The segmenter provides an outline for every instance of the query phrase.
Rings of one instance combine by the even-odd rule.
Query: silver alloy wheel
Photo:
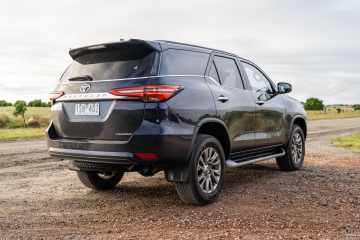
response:
[[[116,172],[98,172],[98,176],[101,178],[107,180],[105,179],[110,179],[115,176]]]
[[[198,183],[203,192],[208,193],[212,193],[216,188],[217,187],[220,180],[221,174],[221,162],[220,157],[216,150],[211,147],[207,147],[201,154],[198,161],[197,169],[198,179]]]
[[[301,160],[303,152],[303,146],[302,139],[300,134],[296,132],[293,137],[292,140],[292,158],[295,164],[298,164]]]

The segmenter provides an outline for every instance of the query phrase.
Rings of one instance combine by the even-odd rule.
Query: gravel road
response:
[[[126,173],[124,178],[114,190],[104,191],[96,191],[85,188],[77,178],[76,173],[67,169],[67,161],[57,161],[49,158],[44,139],[0,142],[0,239],[56,238],[63,239],[189,239],[233,239],[237,238],[250,239],[295,239],[319,239],[360,238],[360,155],[349,150],[334,147],[326,139],[331,136],[353,133],[360,130],[360,117],[347,119],[319,120],[308,122],[307,152],[303,169],[295,172],[282,172],[278,170],[274,159],[234,169],[229,169],[222,194],[216,203],[202,207],[187,205],[180,201],[172,183],[167,183],[162,172],[149,179],[135,173]]]

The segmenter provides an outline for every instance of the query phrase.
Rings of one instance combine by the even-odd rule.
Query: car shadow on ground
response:
[[[128,180],[124,182],[120,182],[114,189],[103,191],[99,191],[93,190],[87,193],[88,195],[95,196],[100,196],[102,198],[113,199],[111,198],[121,199],[124,201],[139,201],[145,203],[150,200],[159,201],[159,203],[166,201],[172,202],[172,203],[181,201],[180,200],[176,192],[174,183],[167,182],[163,174],[159,174],[154,177],[142,177],[132,181]],[[243,185],[257,187],[262,185],[272,179],[276,178],[286,173],[287,172],[281,172],[275,163],[266,162],[261,164],[253,164],[237,168],[227,169],[227,172],[224,187],[224,189],[230,189],[221,195],[231,194],[231,190],[235,190]]]

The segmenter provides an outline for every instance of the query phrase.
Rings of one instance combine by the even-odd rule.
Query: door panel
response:
[[[255,147],[257,148],[284,143],[286,134],[285,115],[285,106],[282,97],[278,95],[272,84],[259,69],[252,65],[242,62],[244,68],[252,89],[251,93],[256,104],[255,129],[255,140],[256,138]]]
[[[254,99],[260,101],[265,102],[261,105],[256,104],[256,110],[255,137],[256,141],[255,145],[258,149],[258,147],[263,147],[272,145],[281,144],[285,141],[286,132],[285,119],[285,110],[283,101],[280,95],[271,96],[269,95],[256,92],[252,92]]]
[[[231,144],[231,152],[236,152],[250,149],[254,147],[255,141],[255,137],[254,133],[255,127],[255,105],[254,100],[250,91],[244,90],[244,86],[239,72],[237,63],[234,59],[220,56],[214,56],[209,75],[211,77],[207,79],[207,83],[211,90],[213,95],[217,112],[217,117],[223,121],[226,125],[228,130]]]
[[[217,117],[223,121],[227,126],[231,144],[231,152],[236,152],[253,148],[255,143],[255,137],[254,133],[255,125],[255,104],[253,98],[249,90],[227,88],[219,85],[215,83],[212,79],[208,78],[206,81],[213,94],[217,112]],[[220,96],[224,96],[228,98],[228,101],[222,102],[217,99]]]

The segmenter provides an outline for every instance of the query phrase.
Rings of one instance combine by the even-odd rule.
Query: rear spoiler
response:
[[[81,48],[71,49],[69,53],[73,60],[74,59],[79,56],[90,52],[97,51],[101,51],[105,49],[127,48],[136,47],[153,49],[155,51],[161,51],[161,48],[159,42],[141,40],[137,39],[130,39],[126,41],[115,42],[111,43],[100,44],[82,47]]]

